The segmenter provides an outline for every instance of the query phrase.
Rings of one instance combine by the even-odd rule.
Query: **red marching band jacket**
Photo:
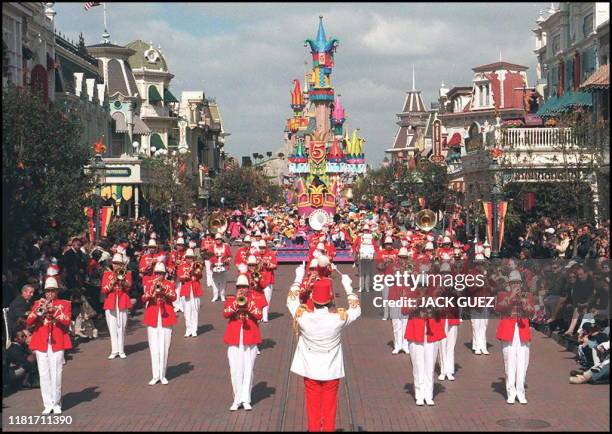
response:
[[[508,342],[512,342],[514,337],[515,325],[518,325],[520,341],[524,343],[531,341],[531,334],[530,330],[529,319],[535,310],[535,302],[533,294],[528,294],[524,305],[512,302],[510,291],[504,291],[497,295],[495,310],[501,314],[500,321],[499,321],[496,335],[497,339]]]
[[[276,270],[278,263],[276,255],[273,251],[267,249],[260,254],[260,260],[268,263],[270,265],[264,268],[263,274],[267,275],[270,285],[273,285],[275,283],[275,279],[274,270]]]
[[[234,261],[234,265],[237,266],[242,263],[246,264],[249,255],[250,247],[245,246],[238,249],[236,253]]]
[[[241,310],[235,302],[236,296],[228,296],[225,302],[223,314],[225,318],[229,319],[224,338],[224,343],[231,345],[240,345],[240,331],[243,330],[243,345],[255,345],[261,343],[262,341],[258,323],[262,318],[264,305],[260,297],[255,297],[252,291],[247,298],[247,304],[246,308]],[[263,301],[265,304],[265,297]]]
[[[225,265],[226,272],[229,268],[229,265],[232,259],[232,255],[231,250],[228,244],[223,244],[222,247],[223,250],[221,254],[220,258],[216,256],[216,251],[218,248],[215,244],[209,253],[212,253],[212,257],[209,259],[211,264],[211,270],[219,260],[221,262]]]
[[[395,263],[398,257],[398,249],[391,249],[389,252],[385,249],[379,249],[378,253],[376,256],[376,262],[377,266],[383,263],[388,259],[390,263],[384,268],[383,273],[386,274],[390,274],[394,273],[395,267]]]
[[[191,272],[192,268],[195,262],[188,263],[187,261],[182,261],[177,270],[177,277],[181,284],[181,291],[180,296],[186,297],[190,297],[190,291],[192,291],[194,297],[200,297],[204,293],[202,293],[200,281],[202,277],[202,272]]]
[[[419,308],[408,309],[409,317],[407,324],[405,334],[405,338],[409,341],[419,343],[424,343],[426,334],[428,343],[440,341],[446,337],[443,320],[440,316],[424,318],[420,317],[419,312]],[[409,292],[408,298],[417,299],[417,305],[420,305],[422,297],[435,297],[439,295],[437,291],[431,288],[423,289]],[[402,313],[406,314],[406,310],[402,308]]]
[[[205,238],[201,240],[200,247],[202,257],[205,251],[212,253],[212,251],[214,244],[214,240]]]
[[[70,301],[57,299],[52,302],[52,306],[56,309],[53,314],[54,321],[50,320],[45,317],[39,317],[36,312],[41,303],[42,298],[34,303],[31,311],[26,320],[27,327],[34,327],[29,345],[29,349],[43,352],[47,352],[50,337],[53,351],[60,351],[73,348],[69,333],[69,328],[71,320],[71,305]]]
[[[178,267],[184,260],[185,249],[184,251],[173,250],[170,254],[168,258],[167,266],[168,274],[171,276],[178,272]]]
[[[101,287],[101,291],[106,297],[103,307],[104,310],[115,310],[117,307],[117,301],[120,310],[128,310],[132,308],[132,305],[129,293],[132,283],[132,276],[130,271],[126,272],[125,281],[123,285],[116,279],[115,272],[111,271],[105,271],[102,278]]]
[[[161,310],[162,327],[169,327],[177,323],[175,312],[172,304],[177,298],[173,282],[165,279],[160,279],[164,288],[163,293],[164,295],[160,297],[157,296],[154,286],[155,278],[150,276],[144,276],[143,283],[144,293],[141,300],[145,303],[145,311],[143,321],[144,324],[150,327],[158,327],[158,314]]]

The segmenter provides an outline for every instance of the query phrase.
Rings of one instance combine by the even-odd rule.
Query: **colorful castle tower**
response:
[[[350,185],[357,175],[364,173],[366,169],[363,150],[364,139],[359,137],[354,130],[351,138],[345,126],[345,111],[331,84],[331,74],[334,63],[334,54],[339,42],[336,38],[327,39],[322,20],[320,16],[320,20],[316,38],[305,40],[305,46],[309,47],[312,57],[312,70],[306,73],[303,91],[299,80],[294,80],[294,88],[291,94],[291,107],[293,111],[293,117],[287,120],[287,139],[291,142],[293,151],[289,158],[289,172],[296,176],[296,195],[299,214],[308,218],[313,211],[321,209],[333,216],[343,188]]]

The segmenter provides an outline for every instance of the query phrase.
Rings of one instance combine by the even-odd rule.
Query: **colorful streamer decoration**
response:
[[[503,242],[505,226],[505,217],[507,213],[507,208],[508,202],[502,201],[497,204],[498,222],[498,250],[502,250],[501,249]],[[483,206],[485,215],[487,222],[486,231],[487,229],[487,238],[491,246],[493,246],[493,231],[493,206],[492,202],[483,202]]]
[[[105,206],[100,209],[100,231],[101,237],[107,236],[107,232],[112,218],[113,212],[113,206]],[[88,219],[89,230],[90,236],[90,240],[94,240],[95,236],[95,232],[94,211],[92,207],[87,207],[83,210]]]

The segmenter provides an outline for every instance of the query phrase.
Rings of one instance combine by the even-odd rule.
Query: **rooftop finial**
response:
[[[415,83],[415,67],[413,63],[412,68],[412,89],[413,91],[416,90]]]

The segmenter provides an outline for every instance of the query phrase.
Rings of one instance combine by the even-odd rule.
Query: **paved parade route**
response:
[[[252,411],[229,412],[232,396],[226,345],[221,342],[226,325],[221,313],[223,302],[211,303],[208,290],[203,298],[197,338],[184,338],[184,321],[182,315],[174,331],[168,365],[169,385],[148,386],[151,375],[150,358],[145,329],[139,316],[129,321],[126,349],[127,359],[107,360],[111,345],[105,332],[100,339],[82,345],[71,355],[64,369],[63,392],[63,416],[72,416],[72,425],[9,425],[10,416],[40,415],[42,403],[39,389],[22,390],[3,399],[2,421],[4,431],[63,430],[128,431],[150,430],[261,431],[266,430],[305,431],[306,425],[302,378],[288,372],[294,343],[291,320],[285,305],[287,291],[294,274],[294,266],[282,265],[278,271],[269,323],[261,325],[263,343],[255,364]],[[550,339],[535,331],[528,374],[527,405],[506,405],[500,347],[494,338],[495,322],[489,324],[488,332],[491,356],[475,356],[470,352],[471,327],[468,320],[461,325],[456,351],[457,372],[455,381],[435,382],[435,407],[417,407],[413,399],[411,366],[409,355],[391,355],[392,322],[363,316],[347,329],[343,344],[347,377],[342,381],[338,411],[337,429],[344,431],[405,430],[502,430],[523,429],[578,430],[609,430],[609,386],[573,385],[568,384],[568,372],[576,366],[572,355]],[[336,276],[336,297],[345,305],[339,280]],[[345,264],[339,269],[352,274],[356,270]],[[235,278],[235,268],[230,281],[230,294]]]

